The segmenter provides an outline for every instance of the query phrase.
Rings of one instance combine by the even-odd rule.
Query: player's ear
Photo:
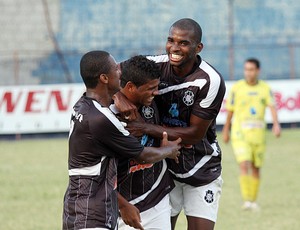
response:
[[[199,42],[201,43],[198,43],[196,50],[197,50],[197,53],[201,52],[204,46],[203,47],[203,43]]]
[[[108,84],[108,76],[105,74],[101,74],[99,77],[99,79],[102,83],[107,84]]]
[[[134,93],[136,89],[137,88],[135,84],[134,84],[130,81],[128,81],[125,86],[124,89],[130,93]]]

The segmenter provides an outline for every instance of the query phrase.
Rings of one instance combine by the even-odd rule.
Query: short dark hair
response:
[[[248,62],[252,63],[256,65],[257,69],[260,69],[260,61],[258,59],[254,58],[248,58],[245,62],[245,63]]]
[[[83,80],[87,88],[94,88],[97,86],[99,77],[102,74],[106,74],[110,72],[111,66],[109,62],[108,63],[108,59],[110,55],[108,52],[104,51],[91,51],[83,55],[80,62],[80,73]]]
[[[174,22],[170,28],[175,27],[184,30],[189,30],[193,31],[195,40],[197,43],[201,43],[202,37],[202,31],[201,27],[195,20],[188,18],[184,18],[179,20],[175,22]]]
[[[145,57],[141,55],[136,56],[132,57],[131,58],[121,64],[121,68],[122,72],[121,77],[121,84],[120,82],[121,87],[125,87],[126,83],[130,81],[138,87],[145,84],[149,81],[160,78],[161,74],[161,72],[158,66],[154,61],[150,60]]]

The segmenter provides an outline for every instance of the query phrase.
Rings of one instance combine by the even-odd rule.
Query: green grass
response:
[[[61,229],[61,223],[63,196],[67,185],[67,140],[63,138],[57,139],[36,139],[13,141],[0,141],[0,229],[11,230],[52,230]],[[300,129],[284,130],[281,139],[276,139],[268,132],[268,144],[265,162],[262,172],[261,188],[258,200],[262,210],[258,212],[241,212],[241,201],[238,180],[238,169],[230,145],[225,145],[221,142],[223,153],[223,176],[224,182],[216,230],[246,230],[285,229],[292,230],[300,229],[300,184],[298,180],[300,161],[299,151]],[[186,221],[182,214],[178,221],[177,230],[186,230]]]

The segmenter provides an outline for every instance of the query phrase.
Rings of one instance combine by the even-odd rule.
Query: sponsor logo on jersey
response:
[[[172,118],[177,118],[179,115],[179,111],[177,107],[179,106],[175,103],[172,103],[170,108],[169,111],[168,111]]]
[[[150,168],[154,165],[152,164],[136,164],[138,165],[131,166],[129,169],[129,173],[133,173],[137,171],[143,170],[147,168]]]

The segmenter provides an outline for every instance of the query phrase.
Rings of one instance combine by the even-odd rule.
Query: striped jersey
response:
[[[63,225],[63,229],[102,228],[115,229],[117,222],[118,214],[117,191],[117,158],[127,157],[130,158],[136,157],[142,152],[144,147],[135,137],[131,136],[127,130],[125,130],[122,124],[108,108],[102,106],[95,100],[83,95],[73,108],[73,112],[71,118],[71,127],[69,137],[69,158],[68,162],[69,174],[69,183],[64,198]]]
[[[151,208],[158,204],[171,190],[174,186],[174,183],[167,168],[167,164],[165,160],[163,160],[154,164],[139,164],[133,159],[120,159],[118,167],[118,190],[123,197],[138,208],[142,212]],[[146,123],[159,124],[159,115],[154,101],[150,106],[143,106],[139,109],[139,113]],[[144,134],[140,139],[142,145],[149,147],[156,147],[160,146],[160,140]]]
[[[213,120],[208,129],[205,137],[196,144],[182,147],[178,165],[174,160],[167,159],[169,169],[175,179],[181,182],[189,184],[193,186],[199,186],[207,184],[219,177],[221,173],[221,151],[216,139],[216,118],[219,112],[225,92],[225,84],[221,75],[209,64],[197,56],[198,61],[194,66],[192,71],[184,77],[179,77],[174,74],[167,55],[147,56],[147,58],[156,62],[160,67],[162,73],[159,94],[155,99],[160,113],[160,118],[163,125],[169,127],[185,127],[189,126],[191,113],[192,114],[206,120]]]

